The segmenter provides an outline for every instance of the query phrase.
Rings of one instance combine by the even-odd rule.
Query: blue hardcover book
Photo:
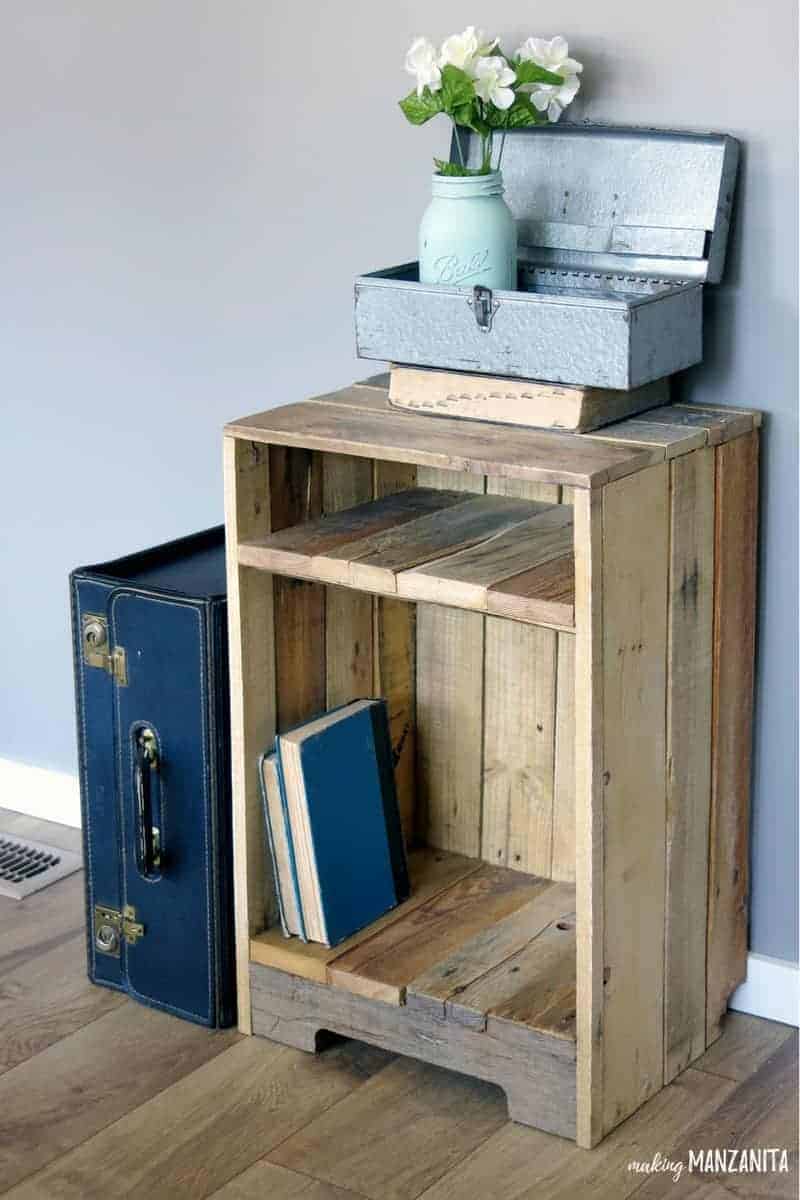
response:
[[[356,700],[275,739],[289,850],[287,855],[301,912],[302,936],[329,946],[335,945],[378,918],[409,896],[409,885],[405,851],[394,782],[387,710],[384,700]]]

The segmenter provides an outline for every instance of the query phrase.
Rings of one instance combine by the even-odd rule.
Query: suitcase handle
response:
[[[153,823],[153,812],[152,791],[153,777],[159,770],[159,750],[156,735],[150,727],[144,726],[135,731],[134,782],[134,792],[136,812],[136,853],[139,872],[146,878],[155,878],[160,875],[161,857],[160,830]]]

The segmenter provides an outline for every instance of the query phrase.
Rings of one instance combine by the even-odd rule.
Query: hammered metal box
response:
[[[478,275],[463,275],[458,284],[419,284],[418,263],[409,263],[359,277],[355,285],[356,352],[362,358],[612,389],[630,390],[702,361],[703,284],[721,281],[739,152],[738,142],[726,135],[564,124],[508,133],[502,161],[506,200],[519,225],[518,291],[491,290],[482,286]],[[477,162],[477,139],[461,132],[471,163]]]

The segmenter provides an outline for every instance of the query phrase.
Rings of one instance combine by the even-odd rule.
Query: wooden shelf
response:
[[[295,938],[285,938],[275,927],[250,940],[250,957],[253,962],[391,1006],[400,1006],[476,1030],[486,1030],[512,1041],[523,1029],[568,1042],[575,1042],[575,996],[576,962],[574,885],[555,882],[462,856],[426,848],[410,854],[412,893],[408,901],[345,942],[331,949]]]
[[[415,488],[305,522],[274,534],[242,541],[239,545],[239,563],[275,573],[416,601],[424,601],[512,618],[525,623],[566,630],[574,628],[574,568],[572,507],[498,495],[481,495],[428,488]]]

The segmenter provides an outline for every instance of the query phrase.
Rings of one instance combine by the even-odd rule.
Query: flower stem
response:
[[[463,151],[456,122],[454,120],[453,124],[454,134],[457,151],[462,168],[466,167]]]

